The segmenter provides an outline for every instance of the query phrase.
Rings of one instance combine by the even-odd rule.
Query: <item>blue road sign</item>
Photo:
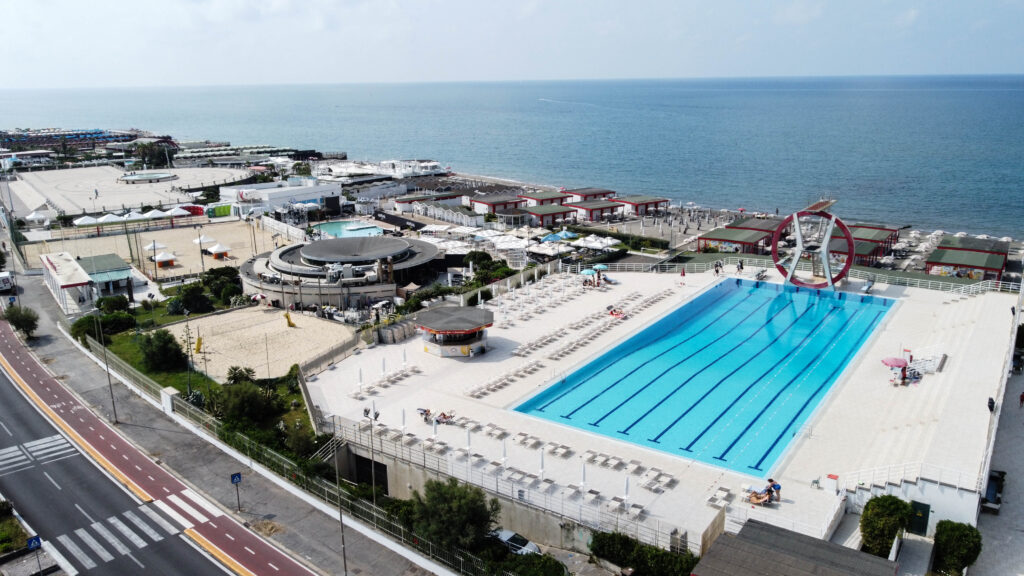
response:
[[[32,536],[27,539],[27,547],[29,550],[33,550],[37,549],[41,547],[41,538],[38,536]]]
[[[14,296],[9,296],[9,305],[14,306],[16,301],[16,297]]]
[[[231,480],[232,484],[237,484],[241,483],[242,477],[241,473],[233,473],[231,476]]]

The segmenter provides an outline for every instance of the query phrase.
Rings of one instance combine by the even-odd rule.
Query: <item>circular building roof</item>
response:
[[[492,325],[494,320],[493,312],[475,307],[454,307],[450,306],[431,309],[419,313],[416,320],[416,325],[429,332],[443,334],[468,334],[477,332]]]
[[[340,238],[317,241],[300,248],[301,257],[307,260],[328,263],[359,263],[400,256],[410,248],[410,243],[406,240],[400,238],[380,236],[376,237],[360,237]]]

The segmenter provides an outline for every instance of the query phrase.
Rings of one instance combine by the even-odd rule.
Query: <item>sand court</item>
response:
[[[354,330],[344,324],[294,312],[289,313],[295,327],[289,327],[283,310],[264,306],[253,306],[224,313],[191,319],[187,324],[191,334],[193,361],[197,369],[202,370],[217,381],[224,382],[229,367],[238,366],[253,368],[258,378],[277,377],[286,374],[293,364],[305,362],[352,338]],[[185,348],[186,343],[186,323],[182,322],[167,327]],[[194,353],[197,336],[203,338],[200,354]]]

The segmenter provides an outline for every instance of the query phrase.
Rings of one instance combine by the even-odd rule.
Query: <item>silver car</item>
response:
[[[495,530],[489,534],[503,543],[515,554],[539,554],[540,550],[538,546],[521,535],[511,530]]]

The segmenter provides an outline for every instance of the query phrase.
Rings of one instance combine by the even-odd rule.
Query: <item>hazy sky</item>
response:
[[[838,0],[834,1],[648,0],[504,0],[0,0],[1,88],[41,88],[188,85],[527,80],[594,78],[642,78],[1024,73],[1024,0]]]

